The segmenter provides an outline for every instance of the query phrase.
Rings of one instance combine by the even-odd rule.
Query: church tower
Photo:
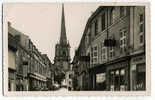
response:
[[[67,40],[66,32],[65,21],[64,6],[62,3],[62,10],[61,25],[61,30],[59,44],[58,42],[55,46],[55,51],[54,64],[65,72],[67,72],[69,70],[70,62],[70,45],[68,41]]]

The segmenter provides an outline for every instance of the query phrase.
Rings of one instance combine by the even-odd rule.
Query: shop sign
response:
[[[100,73],[102,74],[96,74],[96,81],[97,83],[101,83],[105,81],[105,73]]]
[[[140,62],[144,60],[144,56],[140,56],[133,58],[132,62],[133,60],[133,63],[138,62]]]

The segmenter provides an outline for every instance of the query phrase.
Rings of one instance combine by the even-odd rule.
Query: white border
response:
[[[39,91],[33,92],[27,91],[29,92],[8,92],[8,73],[8,66],[7,68],[8,62],[8,53],[4,51],[8,51],[7,30],[7,26],[5,27],[3,27],[3,46],[3,58],[4,64],[3,62],[4,78],[4,95],[7,96],[143,96],[150,95],[151,93],[151,81],[150,76],[151,68],[151,64],[150,57],[151,59],[150,52],[151,54],[150,49],[150,8],[149,3],[145,3],[127,2],[104,2],[103,5],[108,6],[124,5],[129,6],[134,6],[132,5],[141,6],[146,6],[146,12],[145,12],[147,16],[146,17],[146,67],[146,83],[146,92],[140,92],[136,91],[136,92],[131,91],[121,92],[101,91],[80,91],[74,92],[76,91],[61,93],[62,92],[57,92],[49,91],[45,92]],[[4,17],[4,24],[2,25],[6,25],[6,21]]]

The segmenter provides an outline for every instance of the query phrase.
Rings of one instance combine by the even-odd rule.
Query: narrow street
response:
[[[63,87],[59,89],[56,91],[63,92],[67,92],[68,90],[69,89]]]

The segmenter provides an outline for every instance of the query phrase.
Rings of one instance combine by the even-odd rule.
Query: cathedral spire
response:
[[[64,4],[62,4],[62,14],[61,18],[62,16],[61,23],[61,31],[60,40],[60,44],[67,44],[66,30],[65,23],[65,19],[64,8]]]

